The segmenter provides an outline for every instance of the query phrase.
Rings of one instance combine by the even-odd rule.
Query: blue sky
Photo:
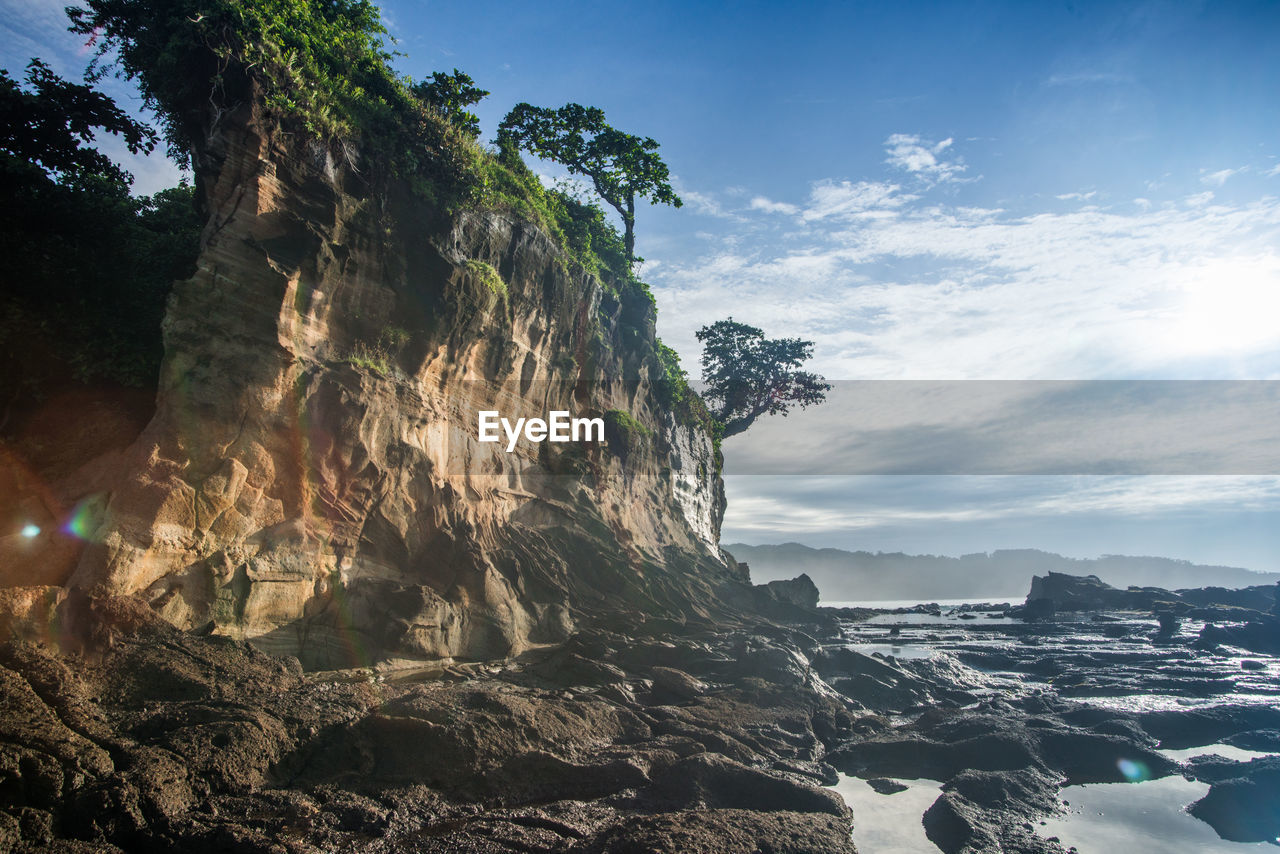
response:
[[[638,249],[660,305],[659,332],[696,369],[694,329],[730,314],[776,334],[814,339],[816,367],[832,379],[1280,379],[1280,73],[1280,4],[1273,3],[426,3],[394,2],[383,7],[409,75],[460,67],[493,93],[478,109],[487,139],[514,102],[597,104],[618,128],[657,138],[686,203],[681,210],[645,208],[638,213]],[[1046,547],[1081,556],[1136,552],[1280,569],[1276,478],[810,478],[730,477],[726,539],[762,542],[796,539],[817,544],[949,553],[1004,547]],[[13,72],[34,52],[68,75],[84,65],[73,38],[60,34],[60,2],[1,2],[4,65]],[[133,167],[143,191],[173,179],[172,169],[155,158]],[[726,443],[728,473],[735,470],[734,440]]]

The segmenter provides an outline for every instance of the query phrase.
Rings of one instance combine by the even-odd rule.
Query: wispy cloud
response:
[[[1280,376],[1280,330],[1270,320],[1280,312],[1280,200],[1268,196],[1249,203],[1215,203],[1212,191],[1157,204],[1142,199],[1123,209],[1090,206],[1015,213],[986,207],[940,204],[885,183],[832,181],[817,183],[795,217],[779,220],[764,208],[756,209],[751,240],[718,239],[702,259],[665,268],[653,279],[662,317],[681,320],[663,329],[663,338],[691,358],[699,351],[691,331],[728,313],[777,333],[814,339],[818,368],[832,378],[1009,379],[1077,379],[1118,377],[1267,378]]]
[[[1203,170],[1199,181],[1207,186],[1222,187],[1228,179],[1235,175],[1248,171],[1248,165],[1243,167],[1232,169],[1228,168],[1210,172]]]
[[[1078,72],[1058,73],[1054,74],[1045,80],[1044,85],[1049,87],[1064,86],[1103,85],[1113,85],[1129,83],[1133,82],[1133,78],[1129,75],[1112,72],[1096,71],[1076,71]]]
[[[771,213],[775,213],[789,215],[796,215],[799,211],[798,206],[787,203],[774,201],[762,196],[755,196],[751,200],[749,205],[750,209]]]
[[[902,193],[899,185],[890,183],[863,181],[824,181],[814,185],[811,190],[809,203],[801,213],[802,219],[809,222],[830,219],[866,218],[868,212],[883,213],[899,207],[907,202],[915,200],[917,196]]]
[[[1097,196],[1097,191],[1090,191],[1085,193],[1075,192],[1056,195],[1056,199],[1067,201],[1067,200],[1086,201],[1093,199]]]
[[[675,187],[684,204],[697,213],[706,216],[732,220],[742,220],[739,216],[729,211],[713,196],[709,194],[689,189],[677,180],[673,180]]]
[[[959,180],[961,175],[967,168],[960,160],[948,160],[942,155],[955,141],[950,137],[934,144],[914,134],[893,134],[884,143],[889,156],[885,162],[896,168],[904,170],[933,183],[939,183]]]

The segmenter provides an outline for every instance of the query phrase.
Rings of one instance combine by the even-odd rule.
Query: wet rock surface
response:
[[[110,642],[68,657],[34,644],[9,643],[0,654],[0,850],[240,851],[647,851],[852,851],[849,809],[826,785],[837,777],[824,756],[854,733],[861,714],[815,675],[807,663],[818,643],[802,631],[766,625],[730,633],[709,627],[632,624],[625,632],[585,628],[562,646],[536,648],[507,661],[400,670],[360,669],[304,674],[294,660],[267,656],[241,641],[180,633],[139,604],[114,608],[134,620],[110,631]]]
[[[831,788],[843,772],[868,780],[868,798],[894,797],[922,778],[944,784],[919,819],[926,837],[942,852],[1065,852],[1064,845],[1044,833],[1040,822],[1064,810],[1062,786],[1150,779],[1181,774],[1211,786],[1190,812],[1230,840],[1275,839],[1280,768],[1275,758],[1184,757],[1169,751],[1223,743],[1265,753],[1280,743],[1275,658],[1249,653],[1264,669],[1244,670],[1242,649],[1197,646],[1202,626],[1189,616],[1170,634],[1150,612],[1083,613],[1030,623],[977,603],[952,611],[933,606],[838,623],[816,615],[806,623],[680,624],[638,618],[582,627],[567,640],[500,661],[304,673],[294,659],[268,657],[242,641],[182,633],[130,599],[91,606],[101,625],[91,642],[75,655],[16,641],[0,652],[0,850],[330,851],[853,852],[860,818]]]
[[[1067,785],[1148,780],[1178,773],[1210,784],[1209,793],[1188,810],[1229,841],[1273,841],[1280,833],[1280,759],[1274,756],[1238,761],[1216,756],[1179,760],[1168,752],[1219,744],[1255,751],[1280,751],[1280,659],[1238,642],[1271,618],[1254,609],[1236,610],[1234,622],[1207,624],[1227,607],[1213,591],[1178,591],[1173,597],[1199,600],[1195,607],[1216,612],[1198,617],[1188,603],[1172,621],[1160,593],[1130,591],[1119,602],[1155,596],[1148,609],[1095,611],[1054,607],[1034,609],[969,604],[954,608],[927,605],[871,615],[844,613],[843,643],[826,645],[814,662],[821,672],[830,661],[846,661],[841,670],[860,674],[849,683],[832,674],[832,685],[864,688],[849,693],[859,701],[878,700],[884,726],[853,738],[827,755],[839,770],[864,777],[925,778],[944,782],[942,794],[922,817],[928,838],[943,851],[1063,851],[1062,844],[1037,832],[1042,818],[1065,809],[1058,789]],[[1101,588],[1091,581],[1059,583],[1058,590],[1072,590],[1078,604]],[[1216,625],[1221,643],[1204,644],[1205,625]]]

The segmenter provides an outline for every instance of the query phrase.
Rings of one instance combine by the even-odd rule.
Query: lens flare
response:
[[[1117,766],[1119,770],[1128,782],[1140,782],[1150,779],[1150,772],[1147,766],[1142,761],[1131,760],[1122,758],[1117,761]]]
[[[33,523],[26,523],[21,530],[21,535],[26,538],[36,538],[41,532],[41,528]]]
[[[89,540],[94,528],[94,503],[92,497],[78,503],[62,527],[63,532],[83,540]]]

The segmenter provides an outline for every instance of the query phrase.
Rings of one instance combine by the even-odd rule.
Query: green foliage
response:
[[[605,426],[605,437],[613,453],[623,459],[644,446],[651,439],[652,431],[638,421],[627,411],[616,409],[609,409],[602,415]]]
[[[192,274],[202,222],[191,186],[183,185],[141,199],[129,196],[129,175],[99,152],[86,147],[98,130],[120,135],[133,151],[149,150],[155,137],[120,111],[110,99],[88,87],[61,81],[37,60],[30,64],[25,90],[5,75],[0,76],[0,112],[7,118],[0,139],[0,253],[5,259],[5,292],[0,298],[0,350],[7,366],[0,387],[6,403],[28,401],[50,387],[68,381],[104,380],[134,387],[155,387],[163,351],[160,323],[172,282]]]
[[[160,322],[172,283],[193,273],[201,225],[192,188],[186,185],[143,198],[133,198],[113,180],[78,179],[75,185],[54,182],[43,175],[3,168],[4,202],[0,217],[0,251],[6,259],[7,280],[1,341],[10,375],[23,377],[32,389],[68,377],[81,381],[103,379],[134,387],[154,387],[163,353]],[[28,323],[15,319],[24,312],[32,318]]]
[[[477,208],[507,210],[542,227],[566,252],[624,301],[623,341],[644,337],[654,301],[646,285],[633,277],[635,198],[680,207],[655,141],[624,133],[606,125],[602,110],[570,104],[556,111],[519,104],[502,125],[497,152],[485,151],[476,141],[479,120],[467,109],[486,94],[463,72],[437,73],[415,84],[393,72],[378,9],[366,0],[81,0],[83,8],[69,9],[73,31],[87,37],[98,51],[92,74],[115,70],[138,84],[145,104],[157,113],[172,155],[184,163],[219,134],[228,114],[259,98],[282,143],[292,138],[321,142],[331,156],[345,160],[377,190],[386,190],[396,177],[418,195],[446,211]],[[623,234],[613,227],[600,204],[582,199],[568,188],[545,189],[518,154],[521,147],[557,161],[590,180],[599,197],[622,216]],[[393,362],[394,348],[382,340],[352,353],[351,358],[373,370]],[[667,383],[673,400],[696,410],[695,398],[684,381]],[[130,145],[146,146],[154,142],[117,123]],[[507,289],[495,272],[480,278],[498,294]],[[158,329],[159,310],[136,315],[153,319]],[[97,163],[94,181],[104,180],[105,170]],[[119,268],[132,271],[143,266],[134,261]]]
[[[398,82],[386,63],[390,56],[381,45],[384,31],[376,6],[366,0],[334,0],[320,3],[303,0],[258,0],[252,3],[218,0],[86,0],[85,8],[68,8],[73,30],[94,42],[99,59],[117,52],[120,72],[138,83],[147,104],[158,112],[177,155],[188,155],[202,130],[200,114],[211,103],[226,107],[245,97],[251,77],[262,83],[269,104],[323,135],[348,135],[357,121],[392,107]]]
[[[362,340],[357,340],[343,360],[354,367],[366,370],[381,376],[388,376],[392,371],[395,360],[410,340],[410,333],[401,327],[387,326],[380,332],[375,343],[371,345]]]
[[[451,74],[433,72],[430,79],[419,82],[412,87],[412,91],[422,102],[436,110],[446,120],[474,138],[478,137],[481,131],[478,117],[466,108],[477,103],[491,93],[477,87],[471,77],[455,68]]]
[[[391,54],[383,47],[385,31],[377,7],[367,0],[158,0],[85,0],[85,8],[69,8],[73,30],[95,42],[100,60],[113,55],[121,74],[138,83],[146,105],[155,110],[163,123],[172,156],[187,163],[201,141],[215,133],[222,114],[247,101],[256,85],[282,129],[325,141],[374,176],[385,171],[403,178],[430,199],[449,207],[474,201],[481,189],[480,152],[472,137],[423,101],[390,67]]]
[[[516,152],[508,149],[488,158],[483,165],[485,176],[482,204],[489,208],[508,211],[541,227],[571,258],[600,279],[607,288],[616,292],[620,282],[625,283],[631,278],[626,265],[622,238],[597,203],[583,201],[571,186],[563,183],[547,190]]]
[[[652,436],[652,431],[637,420],[628,411],[617,409],[610,409],[605,412],[603,416],[607,429],[613,429],[620,433],[646,438]]]
[[[713,415],[722,426],[722,437],[728,437],[743,432],[760,416],[766,414],[786,414],[794,405],[803,408],[823,402],[830,387],[819,375],[798,370],[799,366],[812,355],[812,342],[799,339],[766,339],[762,330],[728,318],[701,329],[695,334],[704,347],[701,361],[707,389],[703,396],[715,407]]]
[[[377,346],[390,355],[398,355],[408,343],[410,339],[410,335],[408,331],[400,327],[394,326],[389,326],[380,331]]]
[[[489,290],[504,300],[508,298],[508,286],[494,267],[486,262],[472,259],[466,262],[466,268],[473,276]]]
[[[625,282],[630,276],[623,237],[609,221],[603,209],[596,203],[582,199],[573,186],[566,182],[561,182],[547,192],[549,208],[562,235],[565,247],[573,257],[591,272],[601,277],[607,276]]]
[[[380,345],[370,345],[362,341],[356,341],[343,361],[358,369],[362,369],[384,377],[391,373],[391,361],[388,352]]]
[[[724,427],[710,412],[701,396],[689,385],[687,372],[681,367],[678,353],[657,339],[655,345],[659,372],[653,383],[655,392],[662,405],[674,413],[678,421],[691,426],[700,427],[711,436],[715,459],[716,473],[720,472],[723,460],[720,448]]]
[[[669,183],[669,169],[656,153],[659,146],[655,140],[627,134],[608,125],[602,110],[573,103],[554,109],[519,103],[505,118],[500,127],[497,142],[500,149],[525,149],[566,166],[570,172],[589,178],[599,196],[619,213],[624,223],[624,252],[628,271],[634,259],[635,198],[646,198],[655,204],[669,204],[680,208],[682,202]]]
[[[687,372],[681,367],[678,354],[658,339],[655,343],[660,373],[656,378],[654,385],[660,399],[668,408],[682,410],[687,408],[695,402],[701,402],[689,385]]]
[[[133,154],[153,151],[157,134],[149,127],[139,123],[120,110],[110,98],[86,85],[67,82],[56,76],[40,59],[32,59],[27,66],[25,89],[0,68],[0,152],[19,161],[37,166],[67,181],[99,178],[125,186],[131,182],[130,176],[97,150],[86,147],[100,130],[121,137]]]
[[[491,209],[508,211],[518,217],[536,224],[563,245],[564,235],[557,222],[548,193],[542,186],[538,178],[515,152],[501,152],[494,156],[488,157],[483,165],[484,177],[483,205]]]
[[[397,175],[418,195],[451,210],[469,207],[505,209],[540,224],[591,272],[629,279],[630,233],[620,238],[599,208],[562,191],[546,191],[510,145],[493,155],[475,143],[478,121],[466,108],[487,94],[464,72],[438,73],[416,84],[398,77],[383,43],[386,32],[375,6],[367,0],[262,0],[250,4],[233,0],[84,0],[84,8],[71,9],[72,29],[95,43],[101,63],[111,58],[119,72],[138,83],[145,103],[159,115],[172,154],[185,163],[203,140],[216,133],[223,113],[248,100],[256,87],[283,130],[324,141],[368,175]],[[599,110],[584,110],[583,115],[598,132],[588,146],[602,165],[595,182],[619,199],[625,194],[632,208],[636,194],[679,205],[666,180],[666,168],[653,152],[658,144],[608,129]],[[100,74],[112,66],[96,66]]]

